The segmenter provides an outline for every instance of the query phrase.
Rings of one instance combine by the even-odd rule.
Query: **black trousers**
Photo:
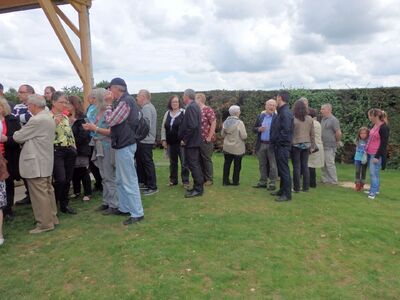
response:
[[[73,176],[72,180],[73,184],[73,188],[74,194],[80,194],[81,190],[81,181],[82,183],[85,197],[86,196],[90,196],[92,193],[91,181],[88,168],[84,167],[77,167],[79,168],[74,168],[73,172]]]
[[[145,143],[137,143],[136,160],[138,179],[139,183],[143,183],[150,189],[156,190],[157,188],[155,167],[153,159],[153,144],[143,144]]]
[[[361,164],[361,161],[356,161],[355,164],[355,170],[356,168],[355,177],[355,181],[356,183],[360,183],[364,184],[366,179],[366,173],[368,165],[367,163],[365,164]]]
[[[316,188],[317,184],[316,177],[316,169],[314,168],[309,168],[310,180],[310,187],[315,188]]]
[[[70,184],[73,174],[75,162],[77,154],[75,147],[60,147],[56,146],[54,149],[54,157],[53,180],[53,185],[54,187],[56,200],[59,204],[60,208],[64,208],[68,206],[69,202],[68,195]]]
[[[184,151],[180,145],[181,144],[169,144],[168,147],[168,153],[170,161],[170,182],[174,184],[178,184],[178,159],[180,160],[181,166],[181,177],[182,183],[186,184],[189,183],[189,170],[186,165]]]
[[[241,167],[242,155],[235,155],[227,153],[224,153],[224,157],[223,178],[223,184],[229,184],[231,183],[229,177],[231,164],[234,163],[233,175],[232,182],[234,185],[238,185],[239,183]]]
[[[14,183],[14,179],[11,175],[5,180],[6,190],[7,204],[5,208],[3,209],[3,213],[6,215],[12,215],[12,209],[14,202],[15,188]]]
[[[297,147],[292,147],[291,158],[292,156],[293,174],[293,188],[296,192],[300,191],[300,186],[301,176],[303,180],[302,183],[302,187],[303,191],[309,190],[310,182],[310,176],[308,166],[309,149],[301,149]]]
[[[278,170],[278,174],[280,177],[280,186],[279,193],[284,196],[291,198],[291,193],[292,185],[289,166],[288,162],[289,160],[291,147],[289,146],[281,147],[283,146],[275,146],[275,156]]]
[[[95,188],[98,190],[102,191],[103,187],[102,186],[102,178],[98,167],[90,160],[89,161],[89,169],[90,171],[93,175],[95,179]],[[90,156],[91,158],[94,150],[94,148],[92,145],[91,147],[91,154]]]
[[[187,165],[189,169],[192,174],[194,184],[193,185],[193,189],[198,192],[203,192],[204,177],[202,172],[200,160],[200,151],[199,147],[193,147],[195,148],[190,147],[192,148],[185,148],[185,157]]]

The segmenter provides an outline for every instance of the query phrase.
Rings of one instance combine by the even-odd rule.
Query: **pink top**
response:
[[[0,134],[8,135],[7,134],[7,128],[5,120],[5,118],[3,118],[2,123],[2,132]],[[4,143],[0,143],[0,152],[4,157],[5,150]]]
[[[367,154],[374,155],[376,154],[379,148],[381,141],[379,131],[382,124],[382,123],[378,124],[375,124],[373,128],[370,131],[369,135],[369,139],[365,149],[366,149]]]

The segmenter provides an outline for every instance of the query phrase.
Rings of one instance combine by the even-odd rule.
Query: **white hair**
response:
[[[29,95],[28,98],[27,103],[33,104],[40,108],[45,108],[46,106],[46,101],[44,97],[40,95],[36,94],[31,94],[33,95]]]
[[[240,107],[236,105],[231,105],[233,106],[230,106],[229,110],[229,114],[232,116],[237,116],[240,112]]]

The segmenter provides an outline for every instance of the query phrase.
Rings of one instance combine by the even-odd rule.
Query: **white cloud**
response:
[[[96,82],[119,76],[126,79],[132,92],[142,88],[158,91],[182,90],[188,87],[200,90],[221,89],[275,89],[283,87],[336,88],[373,86],[398,85],[400,64],[399,56],[400,6],[398,0],[343,0],[333,1],[253,0],[245,1],[233,0],[175,1],[145,0],[134,1],[120,0],[116,6],[114,0],[94,1],[90,11],[94,77]],[[64,86],[82,85],[73,68],[41,9],[0,15],[0,62],[2,71],[0,81],[7,87],[17,87],[22,83],[31,83],[40,93],[49,83],[59,89]],[[76,12],[68,6],[61,6],[68,16],[76,20]],[[78,45],[78,40],[73,38],[74,45]]]

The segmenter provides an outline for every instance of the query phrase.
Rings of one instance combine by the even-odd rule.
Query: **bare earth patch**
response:
[[[346,181],[342,182],[339,182],[339,186],[347,188],[354,188],[354,184],[355,186],[354,182]],[[370,185],[369,184],[365,184],[364,186],[365,187],[363,188],[368,190],[370,187]]]

